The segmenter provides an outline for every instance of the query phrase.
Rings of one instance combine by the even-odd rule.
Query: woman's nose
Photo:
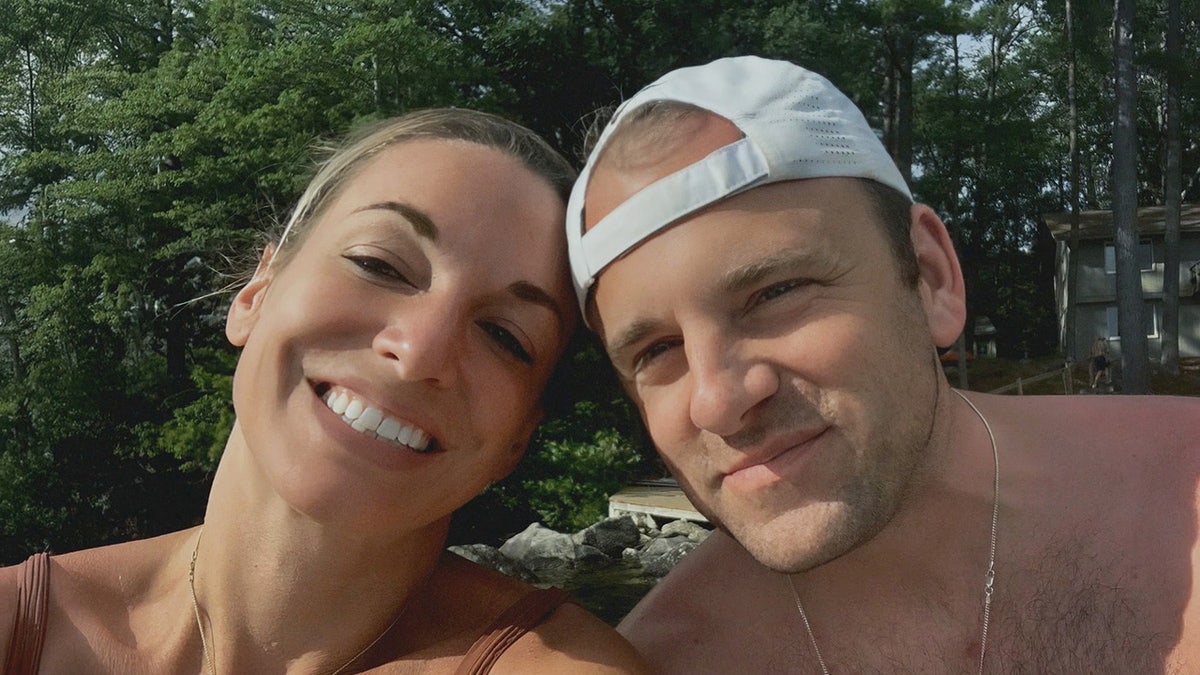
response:
[[[399,377],[406,381],[426,381],[442,386],[452,385],[457,376],[457,353],[460,348],[458,337],[462,333],[460,320],[453,311],[427,299],[423,307],[408,307],[394,317],[375,335],[372,346],[375,352],[390,361]]]

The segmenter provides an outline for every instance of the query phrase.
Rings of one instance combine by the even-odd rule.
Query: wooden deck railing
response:
[[[1031,384],[1055,378],[1061,378],[1064,394],[1073,394],[1073,381],[1070,363],[1065,363],[1062,367],[1035,376],[1019,378],[1013,383],[992,390],[986,393],[999,394],[1008,393],[1015,390],[1018,395],[1024,395],[1024,387]]]

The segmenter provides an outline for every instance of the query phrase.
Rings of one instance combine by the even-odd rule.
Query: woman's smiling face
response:
[[[565,208],[551,185],[504,151],[466,141],[421,139],[394,144],[364,165],[318,217],[309,235],[281,268],[265,264],[233,303],[226,328],[230,341],[243,348],[234,382],[234,402],[239,421],[231,443],[243,442],[265,482],[293,508],[325,523],[368,519],[394,528],[398,517],[409,529],[439,521],[513,467],[540,417],[539,396],[576,323],[561,224]]]

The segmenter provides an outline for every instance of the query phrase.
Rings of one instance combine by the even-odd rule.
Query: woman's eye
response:
[[[516,337],[507,329],[495,323],[489,322],[481,322],[480,326],[495,343],[521,361],[528,364],[533,364],[533,358]]]
[[[373,276],[386,278],[412,285],[407,277],[388,262],[380,258],[372,256],[356,255],[346,255],[345,257],[357,266],[362,270]]]

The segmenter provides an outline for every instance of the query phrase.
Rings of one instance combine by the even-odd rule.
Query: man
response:
[[[664,673],[931,672],[1197,672],[1200,668],[1200,611],[1192,581],[1198,550],[1197,483],[1200,478],[1200,400],[1102,397],[999,397],[953,391],[942,375],[935,348],[952,344],[964,324],[964,281],[945,227],[930,207],[913,203],[907,185],[856,107],[826,80],[790,63],[740,57],[671,72],[623,104],[601,136],[573,193],[568,216],[570,256],[581,308],[602,341],[664,459],[694,503],[720,530],[684,560],[619,627]]]
[[[1111,374],[1109,373],[1108,348],[1107,340],[1102,336],[1096,338],[1092,346],[1090,353],[1089,367],[1090,375],[1090,388],[1095,389],[1101,376],[1105,377],[1106,383],[1111,384]]]

